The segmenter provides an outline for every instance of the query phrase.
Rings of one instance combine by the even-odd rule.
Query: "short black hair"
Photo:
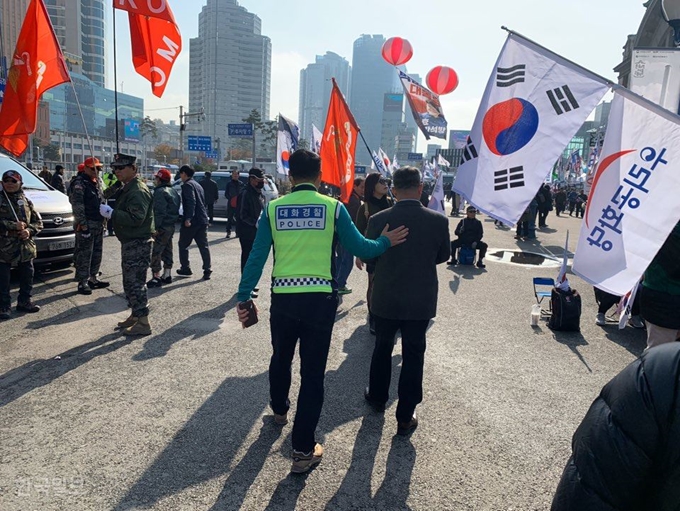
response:
[[[396,170],[393,175],[393,185],[395,189],[404,190],[414,189],[419,187],[422,181],[422,176],[420,171],[416,168],[412,166],[405,166]]]
[[[365,180],[365,178],[360,176],[361,177],[355,177],[354,182],[354,186],[360,186]]]
[[[62,170],[65,168],[61,165],[56,165],[55,170],[58,171]]]
[[[298,149],[290,155],[289,162],[289,169],[290,176],[297,180],[314,180],[318,178],[321,172],[321,160],[318,155],[310,151],[302,149]]]
[[[205,171],[204,176],[207,178],[211,178],[212,174],[213,173],[209,171]]]
[[[193,177],[195,171],[191,166],[187,165],[183,165],[180,169],[180,174],[183,173],[189,177]]]

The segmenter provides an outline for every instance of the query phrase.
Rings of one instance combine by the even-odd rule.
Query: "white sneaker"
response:
[[[603,326],[607,324],[606,318],[604,313],[598,313],[596,317],[596,325]]]

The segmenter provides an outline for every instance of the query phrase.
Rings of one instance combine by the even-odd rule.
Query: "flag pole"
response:
[[[117,73],[117,54],[116,31],[116,12],[115,1],[113,4],[113,46],[114,68],[113,66],[114,74],[114,97],[115,119],[115,130],[116,148],[116,152],[120,154],[119,131],[118,102]]]

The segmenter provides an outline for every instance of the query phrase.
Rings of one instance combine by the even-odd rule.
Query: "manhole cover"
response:
[[[560,267],[562,262],[557,258],[544,254],[514,250],[502,250],[496,250],[490,251],[485,258],[497,262],[537,267],[552,268]]]

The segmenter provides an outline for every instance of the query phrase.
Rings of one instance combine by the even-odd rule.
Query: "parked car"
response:
[[[221,171],[214,171],[211,177],[217,184],[219,192],[218,200],[214,207],[214,215],[218,217],[226,217],[228,202],[224,195],[227,183],[231,180],[231,172]],[[271,177],[265,175],[265,183],[263,193],[267,204],[272,200],[277,199],[279,195],[276,185]],[[244,185],[248,183],[248,172],[239,172],[239,179]],[[198,183],[203,177],[205,172],[196,172],[193,177]],[[180,194],[181,180],[178,180],[173,183],[173,186]]]
[[[33,203],[36,210],[42,217],[44,228],[35,239],[37,247],[36,265],[63,264],[68,264],[72,261],[75,246],[74,218],[71,205],[67,196],[53,188],[16,160],[7,156],[0,154],[0,175],[8,170],[15,170],[21,174],[23,182],[23,189],[26,195]]]

